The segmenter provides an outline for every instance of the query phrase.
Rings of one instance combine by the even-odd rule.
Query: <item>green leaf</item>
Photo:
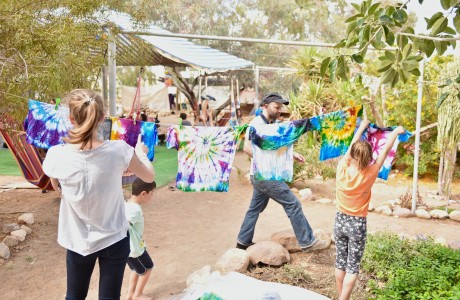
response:
[[[357,14],[345,20],[345,23],[349,23],[356,20],[357,19],[361,17],[363,17],[363,15],[361,14]]]
[[[418,0],[419,4],[423,4],[423,1],[425,0]]]
[[[346,48],[353,46],[357,44],[359,40],[358,36],[354,35],[356,36],[350,37],[349,36],[346,42],[345,47],[348,47]]]
[[[443,17],[440,18],[434,23],[432,28],[431,29],[431,33],[432,35],[436,35],[444,31],[444,30],[447,26],[448,22],[447,18],[443,16]]]
[[[435,49],[435,44],[433,40],[424,40],[425,52],[427,57],[431,57]]]
[[[337,76],[344,80],[346,80],[348,76],[347,77],[348,69],[348,65],[347,63],[344,55],[340,56],[339,56],[338,60],[337,69]]]
[[[351,4],[356,10],[360,11],[360,5],[355,3],[351,3]]]
[[[439,13],[435,13],[430,19],[425,18],[425,19],[427,22],[427,29],[430,29],[437,20],[443,16],[443,13],[441,12],[437,12]]]
[[[342,40],[338,43],[335,45],[334,44],[334,48],[343,48],[346,44],[347,40],[345,39]]]
[[[384,56],[389,60],[395,61],[396,60],[396,56],[394,52],[390,51],[385,51],[385,52]]]
[[[392,82],[396,73],[396,71],[392,68],[391,68],[384,72],[380,78],[382,84],[384,84]]]
[[[372,15],[377,9],[380,5],[381,3],[379,2],[377,3],[376,3],[370,6],[370,7],[367,12],[368,15]]]
[[[421,74],[419,69],[417,68],[409,72],[415,76],[419,77]]]
[[[451,93],[446,92],[442,94],[439,99],[436,105],[436,108],[439,109],[439,108],[449,95]]]
[[[444,10],[448,10],[450,7],[450,0],[441,0],[441,6],[442,6]]]
[[[440,56],[444,54],[444,53],[447,49],[447,45],[448,43],[444,41],[434,41],[436,50],[438,55]]]
[[[411,52],[412,50],[412,45],[410,44],[406,44],[404,48],[403,49],[402,53],[403,59],[407,58]]]
[[[396,71],[392,81],[391,82],[391,87],[393,87],[398,83],[399,79],[399,73],[397,72]]]
[[[379,17],[379,21],[383,24],[388,24],[392,23],[392,19],[387,15],[383,15]]]
[[[395,20],[403,24],[406,23],[406,22],[408,18],[407,13],[405,11],[401,9],[397,9],[392,15]]]
[[[364,60],[362,56],[357,54],[352,54],[354,55],[351,55],[352,60],[355,61],[355,62],[360,64],[364,62]]]
[[[361,28],[359,35],[359,39],[360,47],[361,48],[369,41],[370,35],[370,26],[366,24],[365,26]]]
[[[448,26],[444,29],[444,32],[448,34],[455,35],[457,32],[452,28]]]
[[[394,61],[389,60],[385,60],[381,62],[378,67],[377,71],[380,73],[387,71],[392,65],[393,65]]]
[[[338,62],[337,59],[333,59],[329,64],[330,80],[331,82],[335,81],[336,75],[337,66]]]
[[[453,19],[453,23],[455,28],[457,32],[460,32],[460,10],[457,10],[457,12],[454,18]]]
[[[397,40],[397,44],[400,49],[403,49],[406,45],[408,42],[408,38],[405,36],[400,36],[402,35],[398,36]]]
[[[404,70],[409,72],[417,68],[418,68],[419,63],[417,61],[413,60],[404,60],[401,65]]]
[[[347,27],[347,35],[348,35],[354,31],[358,26],[358,23],[359,21],[355,23],[349,23]]]
[[[331,57],[326,57],[322,62],[321,64],[320,71],[321,76],[324,76],[331,60]]]

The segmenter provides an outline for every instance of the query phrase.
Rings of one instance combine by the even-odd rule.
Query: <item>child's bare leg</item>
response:
[[[335,273],[336,285],[339,298],[341,294],[342,293],[343,283],[346,272],[342,270],[335,268]]]
[[[153,298],[143,295],[143,291],[145,286],[147,283],[150,276],[152,269],[148,270],[142,276],[138,276],[138,278],[133,297],[132,296],[132,300],[148,300],[153,299]]]
[[[340,295],[340,300],[349,300],[353,289],[358,277],[358,274],[356,274],[346,273],[346,274],[343,281],[343,285],[342,292]]]
[[[129,281],[128,291],[128,295],[127,300],[132,300],[137,284],[139,276],[135,271],[131,271]]]

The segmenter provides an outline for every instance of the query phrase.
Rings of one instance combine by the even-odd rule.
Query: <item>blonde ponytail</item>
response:
[[[367,167],[368,167],[372,159],[372,147],[370,143],[366,141],[363,141],[359,140],[353,144],[350,152],[350,156],[357,162],[357,166],[359,170],[363,170]]]
[[[71,144],[81,144],[80,149],[84,149],[87,144],[90,143],[90,150],[92,147],[92,137],[94,132],[98,130],[98,125],[103,118],[104,112],[103,102],[100,95],[91,90],[77,89],[72,91],[67,95],[65,96],[64,100],[69,106],[70,114],[75,121],[75,125],[74,129],[70,130],[68,138],[64,141]]]

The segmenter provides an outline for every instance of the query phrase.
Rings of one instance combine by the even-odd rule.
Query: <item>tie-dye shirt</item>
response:
[[[302,119],[284,123],[252,125],[249,130],[249,138],[252,142],[253,157],[252,168],[252,173],[255,180],[274,180],[291,182],[293,175],[293,144],[300,136],[311,128],[309,119]]]
[[[141,141],[146,145],[149,150],[147,155],[150,161],[153,161],[154,157],[154,147],[158,142],[156,123],[152,122],[134,121],[130,119],[111,118],[112,122],[110,140],[122,140],[131,146],[135,147],[137,143],[138,135],[141,134],[142,136]]]
[[[345,154],[352,140],[358,116],[361,116],[362,112],[362,106],[356,106],[344,110],[333,112],[326,114],[317,116],[310,118],[313,130],[319,130],[321,134],[321,141],[320,160],[322,161],[328,159],[337,157]]]
[[[371,144],[372,148],[372,155],[373,159],[371,163],[374,163],[377,158],[381,152],[384,148],[391,133],[395,127],[380,128],[375,124],[370,124],[369,128],[362,135],[361,139],[367,141]],[[382,179],[387,180],[393,163],[394,162],[397,149],[399,142],[407,142],[412,135],[413,134],[407,131],[404,134],[400,134],[394,143],[383,164],[380,170],[379,169],[378,177]]]
[[[28,143],[39,148],[48,149],[52,146],[64,143],[63,139],[68,135],[68,130],[72,128],[69,118],[69,109],[66,107],[60,107],[56,110],[54,105],[32,100],[28,100],[28,109],[26,132],[26,137]]]
[[[178,172],[176,180],[176,187],[183,191],[204,191],[227,192],[229,184],[229,178],[237,146],[241,138],[241,133],[248,127],[246,125],[235,127],[197,127],[187,126],[180,128],[180,126],[171,126],[168,130],[166,140],[166,146],[169,148],[176,148],[178,151]]]

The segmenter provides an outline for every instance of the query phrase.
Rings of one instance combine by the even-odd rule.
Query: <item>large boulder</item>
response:
[[[275,242],[271,241],[262,241],[251,246],[247,248],[251,263],[254,265],[261,263],[272,266],[280,266],[287,262],[290,262],[290,256],[288,250],[281,245]]]
[[[10,252],[9,248],[5,243],[1,242],[0,245],[0,258],[7,259],[10,257]]]
[[[449,214],[449,218],[455,221],[460,222],[460,211],[456,210],[458,211],[453,211]]]
[[[272,234],[271,239],[272,241],[277,243],[281,245],[288,250],[289,253],[297,252],[301,251],[301,248],[294,233],[292,229],[289,229]]]
[[[409,209],[405,208],[397,208],[393,211],[393,215],[396,217],[403,218],[407,218],[412,217],[415,215]]]
[[[235,271],[238,272],[242,272],[246,271],[249,265],[250,260],[249,259],[249,255],[246,251],[241,249],[231,248],[224,253],[218,260],[215,265],[214,269],[218,271],[223,274],[224,273]]]
[[[17,239],[14,237],[10,235],[7,236],[3,239],[3,243],[7,245],[9,247],[13,247],[18,245],[19,243],[18,239]]]
[[[11,236],[12,236],[18,240],[18,241],[22,241],[21,242],[25,240],[27,233],[24,229],[18,229],[20,230],[16,230],[12,232],[11,231]]]
[[[211,275],[211,268],[208,264],[202,268],[194,272],[187,277],[186,282],[187,288],[188,288],[199,285],[204,285],[208,282]]]
[[[417,209],[415,212],[415,213],[418,218],[425,219],[431,219],[431,216],[429,212],[424,209]]]
[[[437,219],[446,219],[450,216],[449,215],[445,210],[433,209],[435,210],[431,210],[430,213],[431,217]]]
[[[307,201],[311,200],[313,195],[312,196],[312,192],[311,189],[307,188],[305,188],[300,190],[299,189],[299,193],[301,200]]]
[[[333,202],[333,200],[326,198],[321,198],[315,201],[316,202],[323,204],[332,204]]]
[[[375,210],[375,211],[384,215],[390,216],[392,215],[392,211],[391,208],[386,205],[384,205],[377,207]]]
[[[8,224],[4,224],[3,227],[3,233],[9,234],[10,232],[20,229],[20,226],[16,223],[10,223]]]
[[[26,223],[27,225],[31,225],[34,224],[35,220],[34,219],[34,215],[31,213],[25,213],[18,217],[18,221]]]

